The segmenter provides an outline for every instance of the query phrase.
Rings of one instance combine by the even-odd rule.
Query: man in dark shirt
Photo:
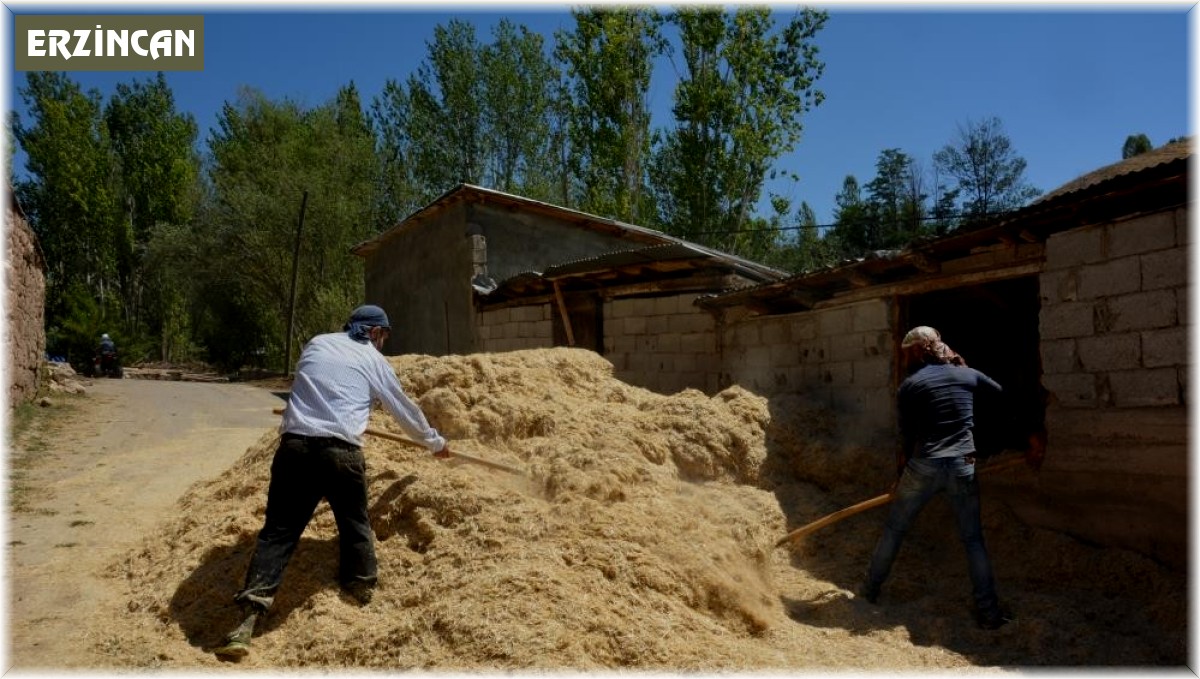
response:
[[[982,628],[996,629],[1008,621],[1008,615],[1001,610],[995,590],[992,567],[982,534],[978,485],[975,475],[974,396],[985,391],[1001,392],[1001,386],[984,374],[966,366],[965,361],[942,342],[936,329],[920,325],[909,332],[901,343],[906,363],[917,368],[902,384],[898,393],[898,412],[902,443],[898,469],[901,475],[894,490],[895,496],[881,536],[871,557],[866,579],[858,593],[868,601],[874,603],[898,553],[904,536],[921,510],[935,494],[945,493],[952,505],[960,537],[967,554],[977,621]]]

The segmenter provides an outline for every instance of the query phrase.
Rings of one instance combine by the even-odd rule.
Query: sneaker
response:
[[[998,607],[983,611],[977,612],[976,621],[979,628],[986,630],[996,630],[1015,619],[1011,613]]]

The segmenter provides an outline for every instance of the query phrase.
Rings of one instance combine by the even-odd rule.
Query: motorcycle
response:
[[[121,366],[117,355],[115,351],[103,351],[93,358],[93,375],[97,377],[108,377],[120,379],[123,378],[123,370]]]

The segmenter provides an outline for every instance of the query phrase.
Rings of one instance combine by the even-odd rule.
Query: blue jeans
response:
[[[873,552],[868,569],[866,588],[876,593],[887,578],[905,535],[922,509],[936,493],[944,492],[949,499],[956,519],[959,535],[966,552],[975,606],[978,611],[992,611],[998,606],[991,563],[982,534],[978,483],[974,471],[974,464],[961,457],[913,460],[909,461],[896,489],[896,495],[885,523],[884,531]]]

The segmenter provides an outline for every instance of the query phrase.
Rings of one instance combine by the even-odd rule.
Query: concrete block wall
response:
[[[623,381],[668,395],[690,387],[714,394],[719,388],[719,359],[715,320],[712,315],[694,305],[697,293],[654,297],[611,299],[604,303],[604,355],[613,363],[615,376]]]
[[[724,359],[723,383],[737,384],[766,397],[789,393],[800,393],[831,408],[843,423],[854,423],[846,431],[846,443],[864,445],[894,441],[894,399],[891,315],[891,304],[887,300],[875,299],[833,308],[777,316],[753,317],[726,324],[722,331]]]
[[[1186,302],[1188,293],[1187,212],[1182,209],[1110,224],[1087,227],[1055,235],[1046,244],[1046,264],[1040,280],[1042,303],[1040,326],[1043,360],[1044,384],[1061,408],[1119,408],[1184,406],[1188,366]]]
[[[40,386],[40,369],[44,362],[45,346],[44,314],[45,296],[45,277],[42,258],[35,236],[23,217],[10,206],[6,221],[7,257],[5,262],[6,304],[7,323],[5,343],[7,347],[8,396],[10,408],[35,396]]]
[[[499,352],[553,347],[553,339],[552,304],[545,304],[506,308],[477,313],[477,321],[478,345],[483,352]]]
[[[1042,522],[1108,544],[1126,545],[1170,562],[1182,559],[1186,538],[1188,453],[1187,439],[1188,331],[1188,212],[1182,208],[1110,223],[1064,231],[1047,239],[1041,285],[1040,325],[1043,383],[1049,394],[1047,413],[1048,447],[1040,485],[1056,488],[1029,511]]]

